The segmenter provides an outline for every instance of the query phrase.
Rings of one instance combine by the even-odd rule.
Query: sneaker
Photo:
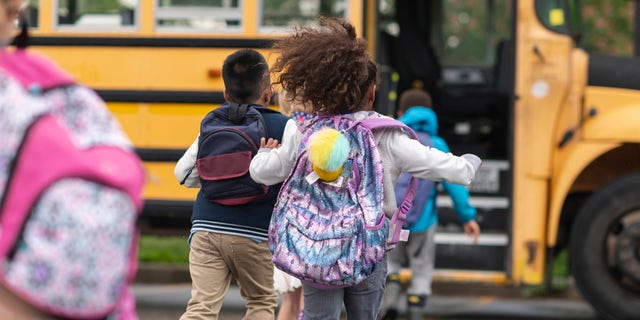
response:
[[[423,320],[424,316],[424,309],[426,305],[427,301],[427,296],[423,295],[410,295],[407,297],[408,303],[408,307],[407,320]]]

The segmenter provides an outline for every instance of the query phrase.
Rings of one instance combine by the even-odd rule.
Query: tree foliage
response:
[[[626,0],[612,0],[608,1],[592,0],[583,0],[583,7],[582,11],[584,44],[585,49],[590,52],[598,52],[618,55],[629,56],[633,55],[633,45],[634,41],[633,36],[634,20],[633,13],[635,10],[635,2]]]

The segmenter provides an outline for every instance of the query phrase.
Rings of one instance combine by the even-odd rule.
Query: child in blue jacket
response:
[[[425,205],[421,208],[414,208],[421,212],[416,219],[409,224],[405,223],[405,228],[409,229],[410,235],[407,242],[400,242],[388,255],[387,287],[385,293],[381,313],[381,319],[386,320],[395,319],[397,315],[396,305],[399,299],[401,288],[399,280],[399,271],[403,266],[408,265],[412,272],[412,279],[407,291],[408,315],[408,320],[422,319],[423,310],[426,304],[427,298],[431,293],[431,286],[435,260],[435,237],[437,222],[436,202],[437,190],[433,186],[426,194],[416,193],[414,205]],[[445,141],[437,135],[438,124],[436,114],[431,108],[432,104],[430,95],[421,89],[411,89],[404,92],[400,97],[398,112],[399,120],[411,127],[419,136],[427,134],[433,147],[447,153],[451,151]],[[442,181],[442,186],[452,199],[455,212],[463,225],[465,233],[473,237],[476,244],[480,231],[479,226],[475,220],[476,209],[470,205],[468,190],[463,186]]]

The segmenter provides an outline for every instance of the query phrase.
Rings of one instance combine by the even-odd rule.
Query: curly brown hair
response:
[[[299,98],[304,104],[313,106],[313,112],[324,114],[334,114],[345,113],[362,110],[368,101],[367,92],[376,81],[377,66],[371,60],[371,56],[367,50],[367,42],[361,38],[357,38],[355,28],[345,20],[339,19],[330,19],[321,17],[320,21],[324,28],[298,27],[293,34],[274,43],[274,47],[280,54],[271,71],[275,74],[275,83],[280,85],[293,96]]]

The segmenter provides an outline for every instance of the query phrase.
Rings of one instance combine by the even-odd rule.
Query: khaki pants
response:
[[[193,235],[190,245],[189,263],[192,282],[191,298],[187,306],[187,310],[180,319],[218,319],[224,296],[228,290],[232,277],[236,280],[240,288],[240,293],[245,300],[247,309],[243,320],[261,320],[274,319],[274,314],[277,303],[277,295],[274,289],[272,256],[269,250],[267,241],[257,242],[245,237],[198,231]]]

